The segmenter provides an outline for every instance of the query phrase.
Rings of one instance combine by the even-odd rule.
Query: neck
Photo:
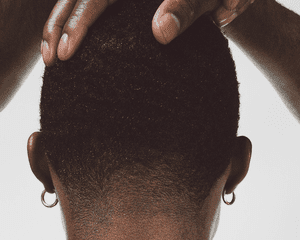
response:
[[[162,214],[160,214],[155,217],[149,219],[147,218],[133,219],[130,217],[112,217],[112,222],[111,227],[106,229],[104,228],[100,230],[96,231],[93,229],[85,229],[85,231],[81,232],[80,235],[72,234],[68,235],[68,240],[95,239],[103,239],[107,240],[124,239],[138,240],[155,239],[171,239],[175,240],[188,239],[194,239],[196,240],[200,238],[204,240],[209,240],[209,236],[204,236],[204,234],[200,232],[198,227],[196,224],[188,222],[183,223],[179,221],[172,219]]]
[[[107,240],[120,239],[142,240],[145,239],[172,239],[176,240],[183,239],[195,239],[209,240],[213,239],[218,225],[220,208],[220,201],[226,178],[228,177],[228,171],[213,186],[209,195],[205,200],[201,210],[198,212],[192,211],[184,204],[178,205],[178,201],[172,198],[171,202],[162,202],[154,204],[149,204],[149,199],[140,199],[117,195],[119,199],[115,198],[109,203],[110,208],[104,207],[99,200],[93,204],[93,211],[87,210],[79,206],[80,212],[76,213],[70,209],[70,202],[65,194],[61,185],[55,173],[51,171],[52,178],[57,191],[62,212],[64,218],[63,222],[68,240],[95,239],[103,239]],[[168,206],[158,210],[156,206],[164,206]],[[105,213],[102,209],[108,209]]]

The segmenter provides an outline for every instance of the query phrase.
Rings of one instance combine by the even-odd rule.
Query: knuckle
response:
[[[177,1],[180,8],[179,12],[180,11],[183,18],[183,25],[189,25],[195,18],[195,13],[197,5],[196,1],[194,0],[185,0],[181,1],[179,0],[175,0]],[[176,16],[176,13],[175,14]]]
[[[185,25],[184,29],[185,28],[189,26],[199,17],[204,14],[206,14],[213,9],[220,0],[176,0],[180,7],[181,15],[183,18],[183,25]]]
[[[79,4],[74,13],[72,16],[70,16],[67,22],[66,27],[69,28],[70,31],[73,31],[79,25],[83,25],[86,20],[87,17],[85,16],[92,16],[93,14],[92,10],[94,9],[98,9],[95,7],[97,7],[96,3],[93,1],[84,1]]]
[[[78,23],[79,18],[78,17],[76,14],[75,16],[71,16],[69,20],[68,19],[68,24],[66,24],[66,27],[70,29],[71,30],[75,29]]]
[[[63,27],[64,26],[62,26],[55,21],[54,21],[50,19],[49,22],[48,20],[44,26],[43,33],[43,39],[45,40],[49,40],[53,38],[53,37],[56,33],[60,33],[62,31]]]
[[[83,32],[87,31],[88,27],[89,27],[87,23],[88,22],[86,22],[75,16],[71,16],[67,24],[64,26],[63,31],[63,32],[67,32],[69,34],[76,34],[74,35],[81,34]]]

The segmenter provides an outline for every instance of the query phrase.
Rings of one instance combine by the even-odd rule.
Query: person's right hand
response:
[[[163,44],[168,44],[174,39],[185,31],[188,27],[192,25],[194,21],[198,19],[201,15],[207,14],[214,15],[217,19],[221,19],[229,17],[232,15],[237,16],[239,12],[229,11],[243,6],[250,0],[164,0],[164,2],[160,5],[155,14],[152,21],[152,28],[154,36],[157,40],[159,42]]]

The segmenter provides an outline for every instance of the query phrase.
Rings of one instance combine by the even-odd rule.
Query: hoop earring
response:
[[[55,202],[51,205],[47,205],[47,204],[44,199],[44,198],[46,191],[47,190],[43,190],[41,197],[42,204],[46,207],[51,208],[57,205],[58,201],[58,197],[56,192],[55,191],[56,197],[56,198]]]
[[[231,202],[227,202],[224,197],[225,193],[225,189],[224,189],[222,194],[222,198],[225,204],[230,205],[232,205],[235,201],[235,197],[236,199],[234,192],[232,192],[233,194]]]

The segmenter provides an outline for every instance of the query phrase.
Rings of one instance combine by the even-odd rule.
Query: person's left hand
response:
[[[69,60],[77,50],[87,33],[88,29],[105,10],[110,5],[118,0],[59,0],[54,7],[47,21],[44,26],[43,33],[43,40],[41,46],[41,50],[44,62],[48,67],[54,64],[57,52],[59,60]]]

